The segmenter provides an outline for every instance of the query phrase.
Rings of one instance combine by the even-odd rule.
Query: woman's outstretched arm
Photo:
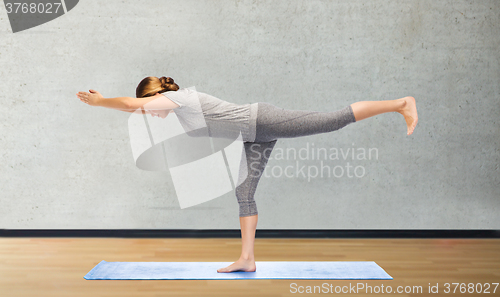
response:
[[[164,96],[158,93],[153,96],[142,98],[125,97],[105,98],[98,92],[92,89],[88,92],[78,92],[77,95],[81,101],[92,106],[98,106],[132,112],[142,107],[149,110],[170,110],[179,107],[178,105]]]

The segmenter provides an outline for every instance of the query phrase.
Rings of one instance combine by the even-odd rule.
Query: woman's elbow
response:
[[[140,107],[134,106],[137,104],[134,104],[135,98],[130,97],[126,97],[123,101],[124,109],[131,110],[135,110]]]

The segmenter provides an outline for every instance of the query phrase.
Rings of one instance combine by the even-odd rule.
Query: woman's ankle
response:
[[[406,101],[406,97],[404,98],[403,98],[395,100],[397,103],[396,112],[401,113],[404,109],[407,103]]]
[[[244,253],[246,254],[241,254],[240,259],[245,260],[254,260],[254,255],[252,254],[248,254]]]

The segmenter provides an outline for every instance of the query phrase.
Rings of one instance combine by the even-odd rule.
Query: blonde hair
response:
[[[178,91],[179,87],[174,81],[171,77],[167,77],[163,76],[161,78],[150,76],[143,79],[138,85],[136,89],[136,98],[142,98],[146,97],[153,96],[157,93],[162,93],[168,91]]]

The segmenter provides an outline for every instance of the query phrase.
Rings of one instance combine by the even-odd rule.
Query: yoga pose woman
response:
[[[394,100],[378,101],[363,101],[357,102],[336,111],[326,112],[284,109],[265,102],[261,102],[249,104],[236,104],[224,101],[207,94],[188,89],[180,89],[171,77],[145,77],[136,88],[136,98],[128,97],[104,98],[99,92],[92,90],[77,93],[78,98],[83,102],[92,106],[100,106],[129,112],[133,112],[147,103],[162,98],[162,107],[146,111],[152,115],[164,118],[172,111],[180,118],[189,116],[190,112],[200,105],[209,130],[239,130],[242,134],[246,156],[248,172],[247,177],[236,188],[235,192],[239,206],[239,212],[242,242],[242,250],[240,258],[235,262],[227,267],[218,269],[217,272],[245,271],[250,272],[256,270],[254,255],[254,244],[258,215],[254,197],[257,185],[273,148],[278,138],[291,138],[335,131],[351,123],[365,119],[383,113],[394,112],[400,113],[404,117],[407,127],[407,135],[412,134],[418,121],[415,99],[412,96]],[[200,102],[191,102],[197,97]],[[196,97],[191,96],[195,92]],[[225,125],[224,129],[219,128]]]

